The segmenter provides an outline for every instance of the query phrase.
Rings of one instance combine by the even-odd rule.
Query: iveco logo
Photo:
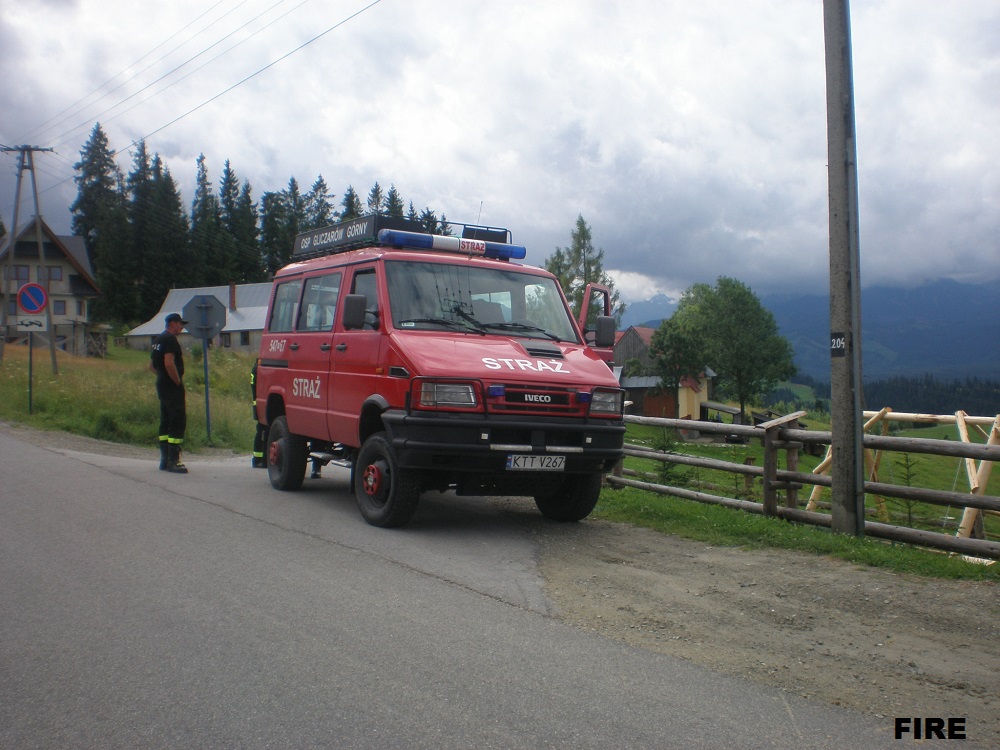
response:
[[[548,395],[540,394],[524,394],[524,402],[545,403],[552,403],[552,397]]]

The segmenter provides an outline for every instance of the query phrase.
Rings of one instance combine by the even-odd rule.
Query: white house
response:
[[[152,319],[129,331],[126,335],[128,347],[147,351],[154,340],[165,328],[165,317],[172,312],[182,313],[185,306],[196,296],[212,295],[227,307],[226,323],[219,335],[213,339],[213,345],[236,351],[258,352],[272,285],[266,282],[262,283],[193,288],[173,289],[168,293],[159,311]],[[186,330],[180,337],[182,347],[186,348],[197,341]]]
[[[56,346],[70,353],[83,356],[87,354],[90,329],[90,302],[100,295],[82,237],[57,235],[40,217],[37,222],[33,219],[15,233],[12,254],[10,234],[0,246],[0,265],[3,269],[3,283],[0,289],[0,304],[6,305],[6,341],[15,344],[28,339],[27,330],[21,325],[35,316],[25,315],[17,306],[17,291],[26,283],[37,283],[46,289],[52,329],[41,336],[53,335]]]

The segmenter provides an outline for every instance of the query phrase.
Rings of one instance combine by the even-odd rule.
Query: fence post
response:
[[[777,450],[778,426],[765,427],[763,466],[764,471],[763,478],[763,513],[768,516],[777,516]]]

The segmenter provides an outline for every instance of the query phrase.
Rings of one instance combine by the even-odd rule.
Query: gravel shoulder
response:
[[[1000,587],[993,583],[946,581],[911,577],[793,551],[720,548],[623,525],[590,520],[574,528],[550,533],[542,547],[540,563],[548,594],[566,622],[651,651],[668,654],[809,698],[879,716],[966,717],[968,738],[988,747],[1000,747]]]
[[[1000,587],[993,583],[943,581],[901,575],[792,551],[721,548],[624,525],[590,520],[577,524],[544,524],[535,528],[541,576],[558,617],[567,623],[646,650],[666,654],[810,698],[892,720],[894,716],[966,717],[968,738],[985,747],[1000,747]],[[158,451],[0,422],[0,429],[24,441],[48,447],[155,460]],[[208,450],[192,458],[232,456],[232,451]]]

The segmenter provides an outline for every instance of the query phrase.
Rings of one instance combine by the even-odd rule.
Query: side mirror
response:
[[[344,330],[353,330],[363,328],[365,323],[367,310],[367,299],[365,295],[355,294],[347,294],[344,299],[343,320],[342,319]]]
[[[617,327],[615,318],[612,316],[598,316],[596,320],[595,335],[595,341],[594,346],[597,348],[610,348],[614,346]]]

